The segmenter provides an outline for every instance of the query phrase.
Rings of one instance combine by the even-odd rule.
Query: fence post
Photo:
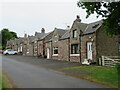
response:
[[[102,56],[102,66],[104,66],[105,65],[104,56]]]
[[[99,58],[99,65],[102,66],[102,60],[103,59]]]

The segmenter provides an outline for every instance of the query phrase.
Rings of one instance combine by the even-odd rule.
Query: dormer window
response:
[[[73,38],[76,38],[77,36],[77,30],[73,30]]]

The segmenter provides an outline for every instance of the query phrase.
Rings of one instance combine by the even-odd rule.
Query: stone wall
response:
[[[96,37],[97,41],[96,39],[97,45],[97,61],[98,59],[98,58],[104,55],[105,56],[118,56],[119,55],[118,52],[118,42],[120,42],[120,39],[116,36],[110,37],[112,36],[107,36],[105,33],[105,31],[102,27],[98,29],[96,33]]]
[[[43,39],[42,41],[38,41],[38,55],[42,54],[41,55],[43,56],[44,55],[44,51],[42,50],[44,50]]]
[[[59,51],[58,59],[61,60],[69,61],[69,57],[70,59],[69,54],[70,56],[69,51],[69,39],[63,39],[65,40],[60,40],[59,42],[58,53]]]
[[[96,34],[94,33],[90,33],[92,34],[84,35],[81,37],[81,45],[80,43],[81,47],[81,57],[82,63],[84,59],[88,59],[87,54],[87,44],[88,42],[92,42],[92,59],[95,63],[96,61]]]
[[[49,48],[50,52],[50,53],[49,57],[50,55],[49,59],[52,59],[52,42],[46,42],[45,45],[45,54],[47,57],[47,48]]]

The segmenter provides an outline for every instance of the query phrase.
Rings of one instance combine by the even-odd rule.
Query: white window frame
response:
[[[73,30],[73,38],[76,38],[77,36],[77,30],[75,30],[77,29]]]
[[[80,54],[70,54],[70,56],[80,56]]]
[[[58,54],[54,54],[54,50],[57,49],[58,51],[58,47],[54,47],[53,50],[53,55],[51,56],[58,56]]]
[[[27,53],[29,53],[29,48],[27,48]]]

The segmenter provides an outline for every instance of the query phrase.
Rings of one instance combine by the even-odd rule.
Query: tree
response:
[[[111,36],[116,35],[120,35],[120,1],[118,2],[80,2],[83,0],[79,0],[77,3],[78,7],[80,7],[84,9],[86,9],[87,14],[86,18],[87,18],[92,14],[97,13],[97,17],[102,16],[104,19],[103,25],[105,28],[108,35],[113,35]]]
[[[17,34],[15,32],[11,32],[7,29],[3,29],[2,31],[1,29],[2,39],[2,49],[5,49],[7,42],[7,41],[11,40],[15,40],[17,38]]]
[[[16,38],[18,38],[16,33],[11,31],[10,33],[12,34],[13,39]]]

